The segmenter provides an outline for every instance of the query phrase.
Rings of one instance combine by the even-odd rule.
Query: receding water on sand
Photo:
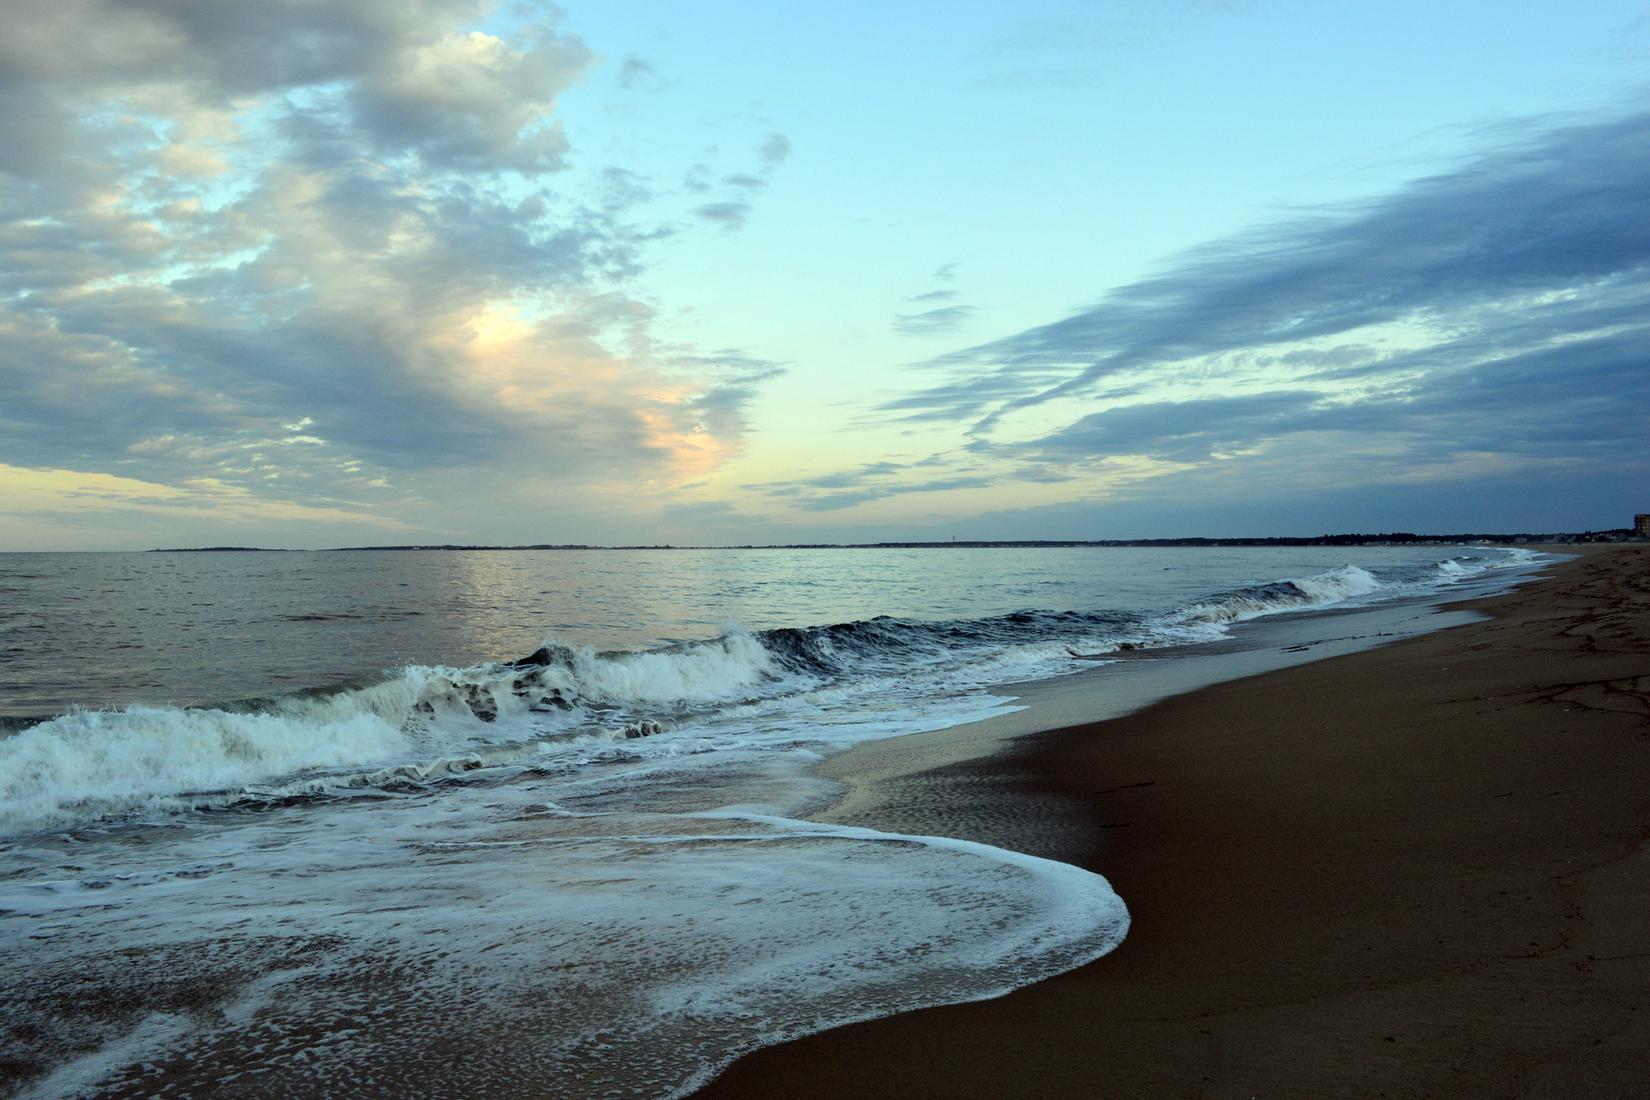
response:
[[[284,808],[233,827],[133,830],[92,843],[42,839],[7,854],[32,872],[0,886],[0,908],[30,924],[27,971],[6,981],[14,1056],[48,1057],[65,1046],[92,1053],[35,1085],[32,1094],[63,1095],[94,1084],[111,1094],[193,1093],[234,1082],[238,1088],[442,1095],[661,1095],[741,1050],[814,1025],[998,993],[1097,956],[1122,937],[1127,915],[1102,878],[1075,868],[963,842],[909,837],[723,811],[712,815],[571,812],[539,802],[532,782],[504,782],[384,802]],[[126,1041],[133,1032],[152,1037],[138,1051]]]

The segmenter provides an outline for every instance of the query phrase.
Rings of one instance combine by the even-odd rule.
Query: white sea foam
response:
[[[1339,569],[1311,577],[1292,580],[1288,582],[1305,594],[1308,607],[1344,602],[1351,598],[1371,594],[1383,586],[1370,572],[1360,567],[1348,564]]]
[[[1101,877],[1068,865],[961,841],[817,824],[751,809],[701,813],[567,812],[529,784],[455,789],[441,800],[291,808],[263,817],[257,830],[186,832],[131,849],[79,850],[72,878],[42,852],[35,872],[0,881],[0,907],[35,929],[30,968],[0,981],[16,1013],[27,1014],[71,976],[85,989],[84,956],[100,942],[122,945],[121,975],[99,980],[188,988],[219,1023],[211,1032],[146,1026],[142,1012],[90,1011],[59,1022],[77,1047],[98,1051],[47,1082],[109,1085],[130,1064],[160,1065],[181,1092],[239,1070],[272,1092],[317,1087],[320,1064],[330,1092],[502,1094],[552,1079],[569,1096],[663,1095],[690,1086],[745,1049],[826,1027],[925,1005],[986,997],[1087,961],[1113,948],[1127,931],[1127,910]],[[482,1059],[444,1056],[457,1018],[467,1035],[504,1037]],[[679,762],[699,788],[717,789],[706,762]]]
[[[0,741],[0,831],[10,833],[186,803],[187,793],[233,789],[300,770],[340,768],[405,755],[411,747],[408,735],[396,725],[361,710],[328,722],[304,723],[273,713],[239,714],[220,710],[136,707],[118,711],[79,711],[39,724]]]
[[[717,640],[650,652],[598,656],[590,647],[575,651],[570,665],[545,668],[544,682],[590,700],[628,705],[640,703],[673,704],[717,701],[741,696],[755,686],[781,678],[771,653],[746,630],[731,624]]]
[[[509,762],[529,751],[544,752],[539,739],[553,736],[555,749],[577,749],[592,740],[605,744],[662,728],[657,718],[637,717],[635,708],[653,706],[665,714],[720,700],[736,699],[783,681],[761,643],[740,628],[712,641],[647,653],[602,655],[588,648],[564,651],[565,659],[538,668],[490,664],[463,669],[413,665],[364,688],[281,697],[254,711],[216,708],[145,707],[74,711],[0,739],[0,835],[181,808],[227,805],[245,798],[285,797],[394,780],[419,780]],[[533,709],[549,694],[568,709]]]
[[[1168,626],[1220,625],[1283,612],[1330,606],[1379,591],[1384,585],[1372,574],[1359,566],[1349,565],[1309,577],[1281,581],[1237,591],[1212,600],[1195,603],[1164,617],[1159,622]]]

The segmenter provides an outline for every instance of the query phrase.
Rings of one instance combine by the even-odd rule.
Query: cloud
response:
[[[774,133],[767,137],[759,148],[759,154],[764,164],[770,167],[775,167],[787,160],[792,153],[793,147],[789,138],[782,134]]]
[[[752,432],[748,407],[758,399],[763,384],[784,375],[787,369],[784,365],[747,356],[736,349],[723,349],[711,355],[676,358],[672,363],[694,377],[715,379],[701,392],[685,400],[680,407],[680,414],[689,434],[713,439],[744,439]]]
[[[31,1],[8,15],[6,42],[0,46],[0,69],[15,75],[3,90],[13,109],[0,114],[0,144],[38,166],[73,143],[83,111],[105,109],[115,98],[184,123],[254,97],[300,92],[357,138],[384,155],[417,155],[433,166],[540,171],[556,168],[566,143],[547,119],[557,95],[591,63],[584,44],[544,26],[530,26],[509,40],[454,25],[480,16],[485,8],[469,0],[359,1],[321,6],[289,0],[246,6],[117,3],[110,0]],[[45,113],[19,116],[14,108],[25,104]],[[71,135],[49,134],[42,120]]]
[[[1407,339],[1433,348],[1427,372],[1477,369],[1491,361],[1538,350],[1499,330],[1526,309],[1543,309],[1555,327],[1539,338],[1562,341],[1592,335],[1590,302],[1642,288],[1650,258],[1650,175],[1643,171],[1643,150],[1650,141],[1650,114],[1639,113],[1602,122],[1543,126],[1531,132],[1498,131],[1486,152],[1359,207],[1271,225],[1192,251],[1157,276],[1112,291],[1099,305],[1063,320],[946,356],[932,364],[953,377],[888,405],[888,411],[919,418],[969,418],[985,434],[1019,411],[1064,399],[1083,399],[1117,379],[1158,378],[1197,362],[1209,376],[1236,377],[1245,355],[1307,354],[1314,342],[1380,335],[1383,327],[1408,326]],[[1403,371],[1418,368],[1415,352],[1366,362],[1362,377],[1398,384]],[[1604,320],[1633,324],[1617,314]]]
[[[955,457],[936,453],[920,460],[901,462],[886,460],[863,464],[859,467],[796,479],[753,484],[743,487],[767,495],[804,512],[834,511],[873,501],[905,495],[985,488],[1001,480],[997,476],[956,468],[946,476],[913,478],[910,472],[956,466]],[[1027,465],[1012,475],[1016,480],[1037,481],[1065,480],[1064,475],[1054,474],[1033,465]]]
[[[1463,454],[1498,455],[1527,462],[1637,455],[1650,414],[1650,342],[1640,317],[1650,316],[1650,294],[1643,294],[1607,331],[1576,337],[1588,326],[1561,323],[1573,310],[1536,311],[1500,330],[1488,345],[1473,337],[1351,368],[1334,368],[1309,378],[1384,375],[1382,388],[1345,394],[1306,389],[1121,405],[1086,416],[1049,435],[1023,442],[980,445],[981,452],[1079,462],[1133,454],[1174,462],[1199,462],[1304,435],[1339,435],[1343,442],[1324,441],[1326,451],[1384,439],[1410,470],[1451,463]],[[1507,353],[1501,341],[1521,335],[1565,338],[1524,352]]]
[[[1239,397],[1220,397],[1178,402],[1156,402],[1128,405],[1089,415],[1051,435],[1012,449],[1019,454],[1033,454],[1044,459],[1100,458],[1124,455],[1141,455],[1173,462],[1195,462],[1210,459],[1220,452],[1252,445],[1256,439],[1270,438],[1292,426],[1300,431],[1303,411],[1316,407],[1316,393],[1282,391]]]
[[[897,314],[892,323],[893,330],[900,335],[913,336],[926,336],[949,335],[964,327],[974,316],[976,312],[972,307],[958,305],[943,307],[907,314]]]
[[[702,163],[693,165],[683,178],[683,189],[694,194],[702,194],[721,188],[722,200],[698,204],[692,212],[698,217],[729,232],[737,232],[745,227],[751,215],[750,197],[768,187],[778,167],[790,155],[791,143],[784,136],[776,133],[769,136],[757,149],[760,165],[752,170],[726,172],[713,182],[714,176],[709,165]]]
[[[747,487],[802,512],[834,511],[910,493],[978,488],[970,502],[1014,495],[1030,503],[1042,537],[1244,533],[1307,529],[1370,529],[1377,513],[1386,529],[1499,529],[1613,523],[1599,502],[1629,498],[1650,476],[1650,184],[1641,153],[1650,143],[1650,113],[1588,121],[1535,122],[1480,132],[1477,151],[1452,167],[1351,207],[1314,212],[1211,243],[1068,318],[920,364],[934,382],[878,406],[912,433],[959,432],[958,442],[918,478],[908,464],[874,463]],[[930,288],[904,299],[928,308],[895,314],[895,330],[924,336],[968,317],[951,263],[934,272]],[[1022,534],[1020,512],[1000,511],[959,523],[980,538]],[[1535,488],[1525,500],[1513,488],[1522,479]]]
[[[723,201],[700,205],[694,211],[700,218],[717,225],[728,231],[733,231],[743,228],[748,220],[751,210],[750,204],[742,201]]]
[[[1618,465],[1527,470],[1469,469],[1426,480],[1394,477],[1385,469],[1375,478],[1346,479],[1351,470],[1338,464],[1322,478],[1302,479],[1302,465],[1261,473],[1231,462],[1196,467],[1137,484],[1129,491],[1047,505],[992,511],[939,529],[971,538],[1021,537],[1033,539],[1231,536],[1251,537],[1404,531],[1447,534],[1472,533],[1562,532],[1627,526],[1635,509],[1630,504],[1644,472]]]
[[[129,530],[139,531],[151,546],[174,541],[180,526],[207,519],[218,528],[269,535],[295,524],[319,524],[371,533],[379,537],[406,527],[391,517],[378,516],[352,502],[269,502],[245,490],[209,478],[176,485],[155,483],[90,471],[50,468],[21,468],[0,464],[0,513],[13,540],[26,523],[30,529],[95,540],[113,519]]]
[[[428,166],[486,172],[508,170],[535,173],[560,169],[568,145],[559,123],[548,118],[557,97],[591,62],[591,53],[577,40],[560,38],[546,28],[536,28],[511,43],[478,31],[452,33],[404,52],[389,65],[354,82],[345,100],[356,126],[385,153],[415,152]]]
[[[746,408],[767,376],[677,351],[662,355],[648,331],[654,314],[626,290],[677,218],[649,214],[657,195],[647,179],[613,166],[549,192],[542,178],[565,170],[566,139],[555,116],[557,97],[593,63],[585,45],[544,21],[493,34],[473,29],[488,7],[467,1],[146,5],[67,0],[20,5],[0,42],[0,418],[0,461],[15,469],[96,471],[213,501],[306,502],[285,512],[302,522],[421,508],[432,515],[488,478],[527,477],[546,494],[598,480],[643,483],[692,475],[742,450]]]
[[[971,440],[960,451],[1003,484],[1028,468],[1083,481],[1099,499],[1147,499],[1216,485],[1215,474],[1194,482],[1191,470],[1221,470],[1218,492],[1242,498],[1330,480],[1344,492],[1381,484],[1464,485],[1476,478],[1545,477],[1586,465],[1619,482],[1624,470],[1650,476],[1643,440],[1650,429],[1650,180],[1642,156],[1650,141],[1650,113],[1598,121],[1499,128],[1479,136],[1487,148],[1450,168],[1349,209],[1318,212],[1213,243],[1180,257],[1158,275],[1114,290],[1093,307],[1054,323],[952,353],[923,365],[943,378],[879,406],[899,421],[962,428]]]
[[[968,325],[979,312],[971,306],[955,302],[959,293],[953,285],[957,279],[959,263],[949,262],[935,269],[930,278],[936,285],[927,291],[908,296],[904,301],[931,307],[913,312],[896,313],[891,322],[891,329],[900,336],[929,337],[953,335]],[[955,303],[942,306],[936,303]]]
[[[800,497],[794,503],[799,509],[810,512],[843,510],[863,503],[901,495],[987,487],[993,480],[982,476],[959,476],[896,485],[870,486],[857,489]]]
[[[618,78],[621,88],[633,89],[645,83],[656,75],[655,67],[647,60],[635,55],[627,55],[621,63]]]

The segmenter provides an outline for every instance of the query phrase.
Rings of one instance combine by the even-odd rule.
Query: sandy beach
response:
[[[1129,905],[1134,924],[1122,947],[1091,965],[989,1002],[939,1008],[838,1029],[748,1055],[698,1095],[709,1097],[959,1096],[1624,1096],[1641,1094],[1650,1069],[1650,547],[1586,550],[1537,584],[1471,606],[1488,618],[1393,644],[1208,687],[1121,718],[1020,738],[1012,754],[971,761],[913,759],[878,814],[900,824],[940,799],[962,836],[1013,847],[1027,838],[1105,875]]]

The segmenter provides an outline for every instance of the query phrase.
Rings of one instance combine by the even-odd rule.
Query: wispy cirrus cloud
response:
[[[935,336],[952,334],[967,324],[975,315],[977,311],[971,307],[963,305],[938,306],[938,307],[897,315],[893,322],[893,330],[901,335],[914,336]]]
[[[960,295],[955,286],[959,265],[953,261],[936,268],[931,277],[932,289],[908,296],[904,301],[915,308],[897,313],[891,321],[892,330],[902,336],[929,337],[953,335],[967,326],[979,312],[976,308],[958,301]]]
[[[1071,480],[1071,476],[1044,462],[1026,462],[1007,470],[989,470],[970,456],[938,453],[908,462],[884,460],[813,476],[744,485],[745,489],[760,493],[804,512],[838,511],[868,502],[921,494],[988,488],[1005,480],[1033,483],[1053,484]]]
[[[1349,210],[1330,210],[1212,243],[1180,258],[1159,275],[1112,291],[1097,306],[1053,323],[934,360],[952,379],[889,403],[888,410],[902,415],[968,418],[984,433],[1015,412],[1064,398],[1076,398],[1199,360],[1215,375],[1237,375],[1242,364],[1210,360],[1247,355],[1344,356],[1344,347],[1323,345],[1400,324],[1418,328],[1409,341],[1433,350],[1429,371],[1536,348],[1495,336],[1508,319],[1529,308],[1545,308],[1545,331],[1515,330],[1527,339],[1573,339],[1631,320],[1609,303],[1643,286],[1650,259],[1650,177],[1642,169],[1642,150],[1650,136],[1650,115],[1639,113],[1597,123],[1508,128],[1483,135],[1489,149],[1455,167]],[[1417,368],[1415,347],[1379,352],[1361,371],[1368,378]]]
[[[1310,455],[1358,454],[1349,484],[1406,478],[1428,469],[1456,478],[1472,466],[1495,471],[1588,461],[1603,471],[1645,467],[1642,441],[1650,430],[1650,184],[1642,152],[1650,146],[1650,114],[1635,113],[1597,121],[1531,122],[1481,132],[1480,151],[1445,170],[1353,207],[1314,212],[1212,243],[1175,259],[1160,274],[1111,291],[1097,305],[1059,321],[942,356],[922,368],[945,379],[882,403],[883,413],[917,425],[966,425],[972,460],[1025,463],[1101,477],[1120,463],[1157,463],[1163,472],[1213,464],[1268,471],[1288,451],[1310,481]],[[1285,447],[1311,439],[1315,448]]]

